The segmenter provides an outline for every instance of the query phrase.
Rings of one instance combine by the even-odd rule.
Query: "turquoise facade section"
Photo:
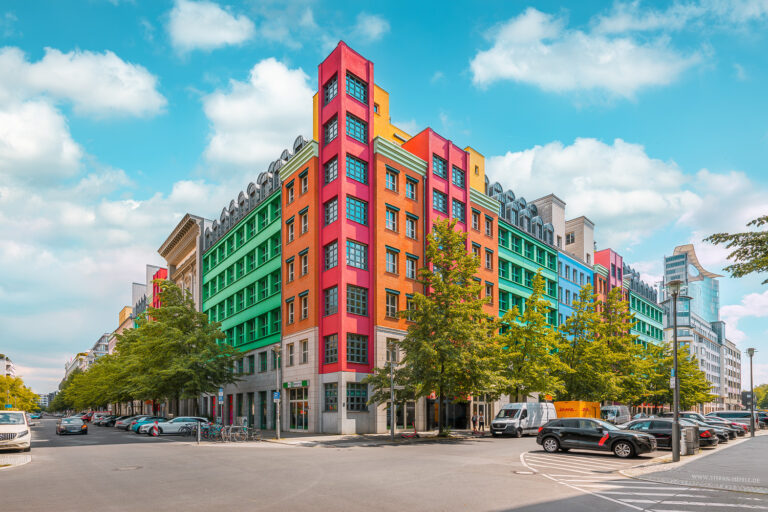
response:
[[[630,330],[631,334],[637,335],[639,341],[646,345],[649,343],[660,344],[664,341],[663,330],[663,311],[661,307],[630,290],[629,295],[629,308],[635,317],[635,324]]]
[[[202,306],[210,321],[222,322],[221,329],[226,335],[226,342],[244,352],[281,342],[281,193],[279,187],[242,218],[220,239],[204,253],[202,263]]]
[[[499,218],[498,225],[499,249],[498,261],[499,273],[499,315],[503,316],[507,310],[515,306],[524,311],[526,301],[532,293],[532,281],[537,271],[541,270],[542,276],[545,280],[545,296],[550,302],[552,309],[549,314],[548,321],[552,326],[557,325],[558,311],[557,293],[558,285],[557,265],[558,257],[557,250],[531,236]]]

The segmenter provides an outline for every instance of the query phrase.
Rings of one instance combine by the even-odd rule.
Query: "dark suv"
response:
[[[561,450],[580,449],[612,452],[620,458],[625,458],[655,451],[657,446],[657,442],[654,436],[645,433],[623,430],[605,421],[589,418],[565,418],[551,421],[539,429],[537,441],[546,451],[551,453]]]

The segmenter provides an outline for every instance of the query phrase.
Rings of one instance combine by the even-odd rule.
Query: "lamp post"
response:
[[[680,459],[680,435],[679,412],[679,386],[678,363],[678,339],[677,316],[677,301],[681,287],[683,281],[677,280],[672,280],[665,285],[672,296],[673,336],[673,367],[672,374],[673,396],[673,415],[672,438],[672,450],[673,462],[678,462]]]
[[[753,384],[753,357],[755,352],[755,348],[748,348],[747,350],[750,360],[750,427],[751,437],[755,437],[755,400]]]

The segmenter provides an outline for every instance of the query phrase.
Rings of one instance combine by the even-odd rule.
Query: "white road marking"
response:
[[[703,502],[696,502],[674,501],[665,501],[664,504],[675,505],[697,506],[710,507],[719,507],[742,508],[758,510],[768,510],[768,506],[744,504],[721,503]]]
[[[560,481],[545,474],[541,475],[563,485],[570,487],[581,492],[585,492],[589,494],[600,498],[638,510],[644,510],[640,507],[638,507],[607,496],[584,489],[580,489],[577,487],[567,483]]]

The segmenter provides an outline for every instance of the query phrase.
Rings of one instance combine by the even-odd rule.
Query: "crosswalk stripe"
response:
[[[534,458],[527,459],[535,463],[538,462],[552,461],[577,467],[592,468],[601,468],[613,470],[617,470],[625,466],[617,466],[599,463],[591,463],[584,461],[572,461],[563,459],[555,458],[541,458],[538,457]]]
[[[552,468],[560,471],[567,470],[573,472],[588,475],[592,473],[590,471],[580,470],[573,469],[566,466],[551,464],[538,464],[540,465],[531,466],[535,469],[538,467],[543,467]]]
[[[611,497],[602,495],[588,490],[582,489],[570,484],[560,481],[545,474],[543,476],[563,485],[564,485],[581,492],[585,492],[592,495],[606,500],[642,511],[643,508],[620,501]]]
[[[574,460],[576,459],[586,461],[592,461],[598,463],[623,466],[629,464],[618,460],[612,457],[593,457],[576,455],[566,454],[548,454],[545,452],[538,452],[536,453],[528,453],[528,456],[541,456],[557,458],[565,460]]]
[[[656,496],[679,497],[685,497],[698,498],[701,496],[691,494],[669,493],[662,493],[640,492],[611,491],[594,491],[603,494],[614,494],[618,495],[639,496]]]
[[[675,505],[697,506],[710,507],[719,507],[740,508],[758,510],[768,510],[768,506],[744,504],[723,503],[701,502],[670,501],[664,501],[664,504]]]

